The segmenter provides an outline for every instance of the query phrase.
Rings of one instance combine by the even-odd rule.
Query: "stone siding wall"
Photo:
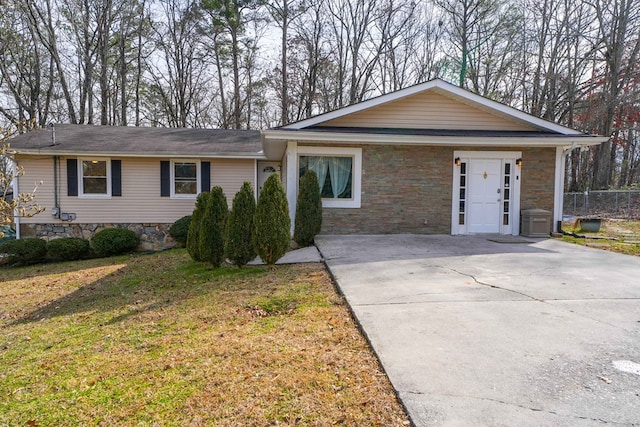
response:
[[[173,224],[141,224],[137,223],[133,224],[119,223],[82,224],[72,223],[51,223],[47,224],[21,224],[20,228],[21,238],[34,237],[49,240],[64,237],[70,237],[83,238],[89,240],[98,232],[107,228],[126,228],[134,231],[140,240],[137,250],[142,251],[160,250],[173,247],[177,244],[168,233],[168,229]]]

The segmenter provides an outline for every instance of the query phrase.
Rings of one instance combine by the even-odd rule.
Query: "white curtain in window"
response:
[[[308,159],[308,169],[309,169],[316,173],[319,184],[320,190],[321,192],[326,178],[327,172],[327,168],[328,158],[324,157],[316,156],[309,156]]]
[[[331,183],[333,195],[334,198],[338,198],[344,191],[348,183],[351,172],[351,157],[331,157],[329,163],[329,170],[331,177]]]

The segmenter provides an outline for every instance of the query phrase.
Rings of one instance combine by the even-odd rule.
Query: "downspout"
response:
[[[60,212],[58,192],[58,174],[59,160],[59,156],[55,155],[57,156],[53,156],[53,174],[54,180],[53,178],[54,194],[54,205],[52,211],[52,216],[55,220],[60,218]]]
[[[17,177],[15,172],[17,167],[17,162],[14,157],[14,159],[11,164],[14,172],[14,178],[12,184],[12,189],[13,193],[12,197],[18,197],[19,193],[19,178]],[[20,219],[17,208],[14,212],[14,220],[16,235],[16,239],[20,239]]]
[[[52,217],[55,219],[60,219],[60,211],[58,190],[59,190],[58,176],[59,162],[59,156],[55,155],[53,157],[53,167],[54,183],[53,181],[54,189],[54,205],[52,211]],[[49,125],[52,130],[52,146],[56,146],[55,123],[51,122]]]

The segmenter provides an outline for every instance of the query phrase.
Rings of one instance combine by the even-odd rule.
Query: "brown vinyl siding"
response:
[[[432,91],[428,91],[418,94],[325,122],[320,126],[351,127],[398,128],[419,129],[483,130],[524,131],[537,130],[530,125],[490,113],[486,111]]]

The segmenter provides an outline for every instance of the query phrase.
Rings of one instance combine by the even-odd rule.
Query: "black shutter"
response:
[[[169,197],[171,192],[170,190],[171,186],[170,179],[170,161],[160,161],[160,177],[161,183],[160,181],[161,191],[161,197]]]
[[[122,191],[121,168],[121,160],[111,160],[111,168],[112,190],[112,196],[122,196]]]
[[[210,169],[210,162],[201,162],[201,192],[209,192],[211,189],[211,183],[210,176],[211,178]]]
[[[67,159],[67,184],[68,196],[78,196],[78,163],[77,159]]]

